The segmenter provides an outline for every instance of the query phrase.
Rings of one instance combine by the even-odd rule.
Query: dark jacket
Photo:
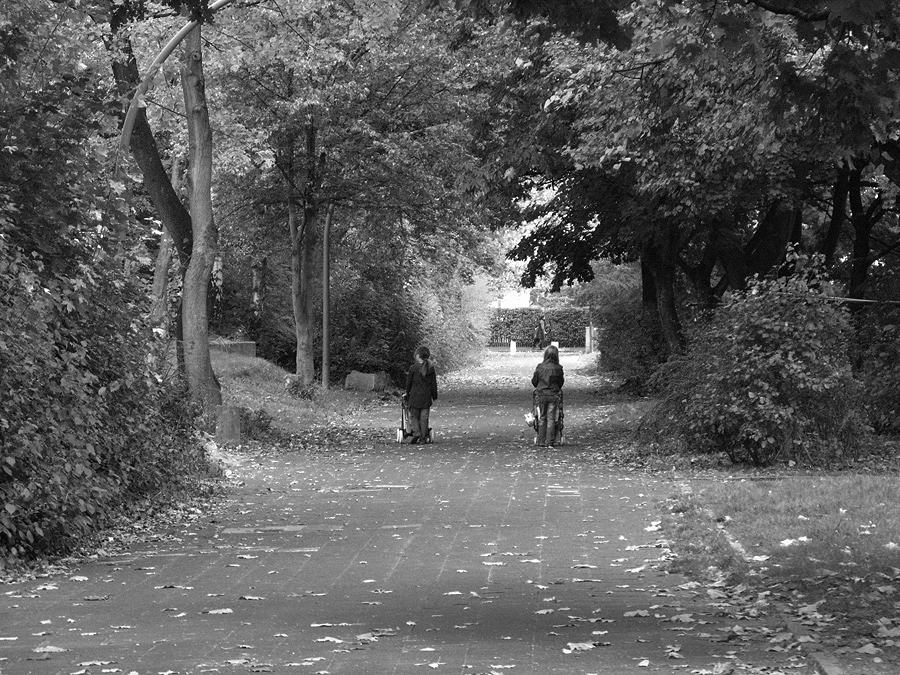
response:
[[[416,363],[412,366],[408,372],[406,386],[406,391],[409,407],[421,409],[430,407],[433,400],[437,400],[438,396],[436,373],[435,369],[429,361],[426,376],[421,375],[422,364]]]
[[[559,394],[564,383],[564,374],[562,366],[549,360],[545,360],[538,365],[532,378],[532,384],[539,395],[554,395]]]

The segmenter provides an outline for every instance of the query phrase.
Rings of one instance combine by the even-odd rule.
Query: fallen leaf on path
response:
[[[855,650],[856,652],[866,654],[880,654],[883,650],[877,647],[872,643],[870,642]]]
[[[663,621],[678,622],[683,622],[687,623],[696,621],[691,613],[685,614],[675,615]]]
[[[574,643],[570,642],[566,644],[568,646],[561,651],[568,654],[576,652],[585,651],[590,650],[595,648],[594,642],[590,642]]]

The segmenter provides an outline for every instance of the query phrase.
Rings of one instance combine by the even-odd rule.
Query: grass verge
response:
[[[900,664],[900,520],[897,516],[900,499],[900,484],[895,475],[840,474],[733,480],[693,481],[691,488],[670,501],[667,526],[677,558],[671,569],[699,578],[724,574],[733,585],[745,584],[790,607],[814,608],[823,625],[830,627],[822,639],[839,654],[862,655]]]
[[[237,407],[241,410],[242,432],[251,440],[274,440],[306,435],[311,429],[327,427],[344,419],[350,414],[387,398],[393,398],[392,393],[366,393],[334,388],[324,389],[317,385],[298,386],[291,374],[270,362],[260,358],[214,351],[211,355],[213,367],[222,386],[223,404]]]

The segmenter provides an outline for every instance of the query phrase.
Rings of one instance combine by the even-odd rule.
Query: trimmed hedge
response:
[[[573,307],[546,309],[528,307],[526,308],[500,308],[495,310],[491,318],[490,335],[490,346],[499,346],[508,345],[512,339],[519,345],[532,345],[535,329],[541,316],[545,317],[546,333],[546,342],[558,342],[560,347],[585,347],[585,328],[590,322],[588,308]]]

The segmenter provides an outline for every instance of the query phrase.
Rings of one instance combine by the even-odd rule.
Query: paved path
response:
[[[496,355],[490,368],[468,372],[465,380],[447,381],[432,416],[438,442],[425,447],[395,444],[398,409],[393,405],[355,420],[367,429],[336,451],[245,456],[234,472],[228,502],[179,529],[162,533],[126,554],[90,561],[70,574],[0,588],[0,674],[124,673],[157,674],[272,672],[276,673],[521,675],[643,673],[808,672],[797,652],[766,652],[774,627],[754,618],[753,603],[664,574],[659,567],[669,554],[657,528],[657,503],[678,489],[664,480],[606,468],[595,453],[598,437],[630,417],[628,410],[590,404],[596,381],[578,372],[585,358],[565,354],[567,447],[536,449],[522,417],[530,402],[529,376],[538,358]]]

